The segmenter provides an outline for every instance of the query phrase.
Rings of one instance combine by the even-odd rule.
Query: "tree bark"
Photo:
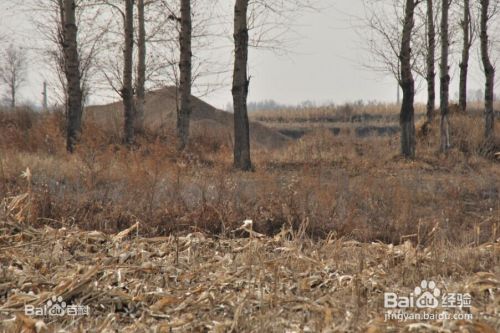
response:
[[[144,0],[138,0],[137,4],[138,18],[138,63],[137,67],[136,90],[136,97],[135,112],[136,110],[134,131],[137,133],[144,133],[144,124],[145,86],[146,64],[146,42],[145,19],[145,9]]]
[[[399,106],[401,102],[400,93],[400,85],[398,81],[397,88],[397,105]]]
[[[64,25],[63,34],[64,38],[63,43],[65,70],[67,82],[67,148],[68,152],[73,153],[75,148],[75,144],[78,142],[81,132],[82,106],[82,94],[80,82],[80,67],[78,50],[76,17],[75,13],[76,9],[76,0],[64,0]]]
[[[426,114],[428,123],[432,123],[434,118],[435,108],[435,41],[435,32],[433,0],[427,0],[427,44],[427,60],[426,58],[427,66],[427,71],[426,76],[428,96],[427,105],[427,109]]]
[[[448,60],[449,54],[449,37],[448,30],[449,24],[448,24],[450,0],[442,0],[441,35],[441,51],[440,74],[440,105],[441,119],[440,126],[441,148],[441,152],[447,152],[450,146],[449,105],[449,87],[450,81]]]
[[[472,38],[471,33],[471,21],[470,4],[469,0],[464,0],[463,7],[463,18],[461,23],[462,27],[463,37],[462,54],[461,61],[459,65],[460,70],[459,93],[459,107],[461,111],[465,112],[467,104],[467,85],[468,67],[470,55],[471,41]]]
[[[58,41],[62,49],[62,56],[57,56],[58,60],[58,64],[62,74],[66,72],[64,56],[65,22],[65,13],[64,6],[65,8],[64,0],[58,0],[59,17],[60,23],[58,30]],[[70,118],[69,117],[68,104],[68,95],[67,82],[61,82],[63,86],[64,100],[66,101],[64,107],[65,107],[64,112],[66,119]]]
[[[249,123],[247,109],[247,101],[249,82],[247,71],[248,59],[248,46],[249,38],[247,22],[247,13],[249,0],[236,0],[234,12],[234,29],[235,57],[232,88],[234,115],[234,167],[241,170],[248,171],[252,169],[250,154]]]
[[[48,109],[48,96],[47,87],[47,83],[45,80],[43,83],[43,111],[47,111]]]
[[[124,36],[125,40],[124,51],[123,85],[121,91],[121,95],[124,108],[124,140],[127,145],[130,145],[134,143],[134,128],[135,120],[134,122],[135,115],[133,99],[133,90],[132,81],[133,63],[134,27],[133,20],[134,0],[125,0]]]
[[[15,84],[14,84],[10,87],[11,91],[11,107],[13,110],[16,106],[16,89]],[[15,75],[14,77],[14,81],[15,83]]]
[[[493,94],[494,86],[494,82],[495,70],[491,62],[488,50],[489,44],[487,26],[489,19],[489,0],[481,0],[480,38],[481,48],[481,55],[485,76],[485,138],[488,140],[492,140],[494,133],[494,113],[493,106],[494,92]]]
[[[414,26],[414,20],[415,0],[406,0],[404,23],[402,35],[400,59],[401,63],[401,86],[403,93],[402,105],[400,115],[401,137],[401,154],[406,158],[413,159],[415,156],[415,134],[414,111],[414,94],[415,96],[414,80],[411,68],[411,40],[412,30]]]
[[[180,58],[179,67],[180,71],[179,94],[179,107],[177,111],[177,126],[178,148],[181,151],[185,149],[188,143],[189,133],[189,128],[191,109],[192,62],[191,37],[192,33],[191,10],[191,0],[181,0],[181,20],[180,18],[181,29],[179,37],[180,47]]]

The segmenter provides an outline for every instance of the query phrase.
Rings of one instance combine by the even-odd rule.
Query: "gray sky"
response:
[[[250,70],[251,79],[249,101],[272,99],[282,103],[293,104],[308,100],[323,103],[331,102],[338,103],[359,100],[395,101],[396,83],[391,77],[372,72],[363,67],[363,63],[369,61],[370,57],[362,47],[362,38],[354,27],[360,23],[356,18],[362,17],[364,12],[362,1],[332,0],[324,3],[330,3],[329,7],[318,12],[306,12],[294,23],[293,48],[284,55],[265,50],[251,49],[250,54]],[[23,32],[21,40],[27,47],[31,43],[30,36],[32,29],[21,22],[26,13],[11,10],[3,12],[0,23],[1,30],[5,36],[13,36],[20,27]],[[21,90],[21,99],[41,103],[41,87],[45,74],[38,70],[39,64],[31,63],[29,84]],[[227,85],[203,98],[217,107],[224,108],[231,100],[230,87]],[[482,77],[477,61],[471,64],[470,88],[476,89],[482,86]],[[11,2],[7,0],[0,0],[0,10],[5,9]],[[452,81],[451,98],[455,96],[457,82]],[[423,89],[416,98],[422,101],[426,98]],[[454,76],[456,77],[456,61],[451,63],[455,68]],[[477,59],[477,52],[473,50],[473,57]],[[93,103],[102,101],[94,98]],[[232,50],[225,50],[228,55]],[[227,83],[231,80],[226,78]]]
[[[320,103],[327,102],[339,103],[361,99],[390,101],[394,99],[396,94],[396,83],[389,78],[367,70],[362,65],[366,55],[360,47],[360,38],[353,27],[358,23],[354,17],[363,15],[362,1],[334,1],[335,5],[318,13],[314,12],[307,12],[296,25],[293,29],[300,34],[300,39],[295,42],[295,47],[285,55],[280,55],[269,51],[254,49],[250,50],[250,68],[251,80],[249,100],[254,101],[266,99],[273,99],[283,103],[297,103],[307,100],[315,101]],[[223,97],[222,93],[209,99],[218,104],[220,98],[229,100],[230,96]]]

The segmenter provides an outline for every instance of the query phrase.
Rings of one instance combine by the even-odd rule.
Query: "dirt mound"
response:
[[[150,92],[146,95],[145,108],[145,124],[148,129],[155,131],[161,129],[173,129],[176,121],[177,97],[177,92],[175,87],[167,87],[162,89]],[[193,109],[191,117],[192,123],[191,129],[193,136],[201,135],[211,130],[217,133],[217,137],[225,140],[230,141],[232,137],[233,127],[233,116],[231,113],[219,110],[198,98],[192,96]],[[85,119],[107,124],[117,130],[122,129],[123,117],[122,101],[105,105],[93,106],[88,107],[85,112]],[[269,128],[259,123],[251,122],[250,126],[251,130],[250,136],[253,144],[266,148],[279,148],[286,144],[290,139],[277,131]]]

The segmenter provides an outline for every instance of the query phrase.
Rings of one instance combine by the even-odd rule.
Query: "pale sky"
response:
[[[307,100],[322,103],[332,102],[339,103],[360,100],[394,101],[396,94],[396,83],[391,77],[372,72],[362,65],[371,58],[362,47],[363,39],[354,27],[360,24],[358,19],[364,15],[364,8],[361,0],[329,0],[325,8],[317,12],[305,12],[294,24],[293,47],[285,55],[266,50],[250,49],[249,71],[251,78],[249,101],[257,101],[272,99],[281,103],[294,104]],[[32,44],[33,29],[22,21],[26,14],[15,10],[3,10],[13,3],[9,0],[0,0],[0,27],[3,34],[10,39],[16,35],[18,30],[23,31],[17,39],[25,46]],[[29,84],[22,89],[20,99],[27,100],[40,104],[42,83],[46,74],[39,70],[39,64],[33,61],[30,65]],[[202,98],[219,108],[224,108],[232,99],[228,85]],[[482,75],[476,60],[470,66],[472,72],[469,81],[469,88],[473,89],[482,88]],[[457,83],[453,80],[450,97],[455,98]],[[426,98],[423,88],[416,99],[422,101]],[[452,62],[452,73],[456,77],[456,63]],[[473,48],[472,56],[477,59],[477,51]],[[95,96],[91,101],[95,103],[101,102]]]

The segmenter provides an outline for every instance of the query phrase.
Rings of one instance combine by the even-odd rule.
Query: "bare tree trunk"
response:
[[[16,106],[16,88],[15,83],[10,87],[11,93],[11,108],[13,108],[13,110]],[[15,81],[15,76],[14,78],[14,83]]]
[[[133,96],[132,76],[133,66],[133,57],[134,33],[133,18],[134,0],[125,0],[124,38],[125,36],[124,55],[123,82],[123,86],[121,90],[121,94],[124,108],[124,116],[125,120],[124,125],[124,139],[126,144],[129,145],[133,144],[134,140],[134,126],[135,122],[134,120],[135,116]]]
[[[43,111],[47,111],[48,109],[48,96],[47,87],[47,83],[45,80],[43,83],[43,94],[42,92],[43,98]]]
[[[234,167],[241,170],[248,171],[252,169],[250,154],[249,123],[247,109],[247,101],[249,82],[247,73],[248,57],[248,46],[249,38],[247,22],[247,13],[249,0],[236,0],[234,16],[234,29],[235,57],[232,88],[234,115]]]
[[[76,10],[76,0],[64,0],[64,27],[63,31],[64,37],[63,45],[64,53],[65,73],[67,80],[67,94],[68,98],[67,105],[67,150],[71,153],[74,151],[75,145],[79,139],[81,132],[82,106],[82,94],[80,82],[80,67],[77,40],[77,30],[75,10]]]
[[[66,65],[64,64],[65,60],[64,53],[65,26],[65,13],[64,6],[65,8],[64,0],[58,0],[58,4],[60,24],[58,28],[58,42],[62,47],[62,51],[63,55],[58,57],[58,64],[62,74],[66,72]],[[64,113],[67,120],[69,118],[68,103],[68,93],[67,82],[62,82],[65,80],[61,80],[62,86],[63,84],[64,100],[66,101],[64,107]]]
[[[134,131],[137,133],[144,133],[144,120],[145,90],[146,61],[146,42],[145,19],[145,9],[144,0],[138,0],[137,4],[138,16],[138,61],[137,70],[136,87],[135,122]]]
[[[427,49],[427,60],[426,58],[427,66],[427,71],[426,76],[428,95],[427,106],[427,110],[426,114],[428,123],[432,123],[434,118],[435,108],[435,41],[435,28],[434,19],[433,0],[427,0],[427,34],[428,42]]]
[[[400,93],[400,85],[398,81],[397,88],[397,105],[399,106],[401,102]]]
[[[470,5],[469,0],[464,0],[463,7],[463,18],[461,24],[462,25],[463,37],[462,56],[461,61],[459,65],[460,70],[459,93],[459,107],[461,111],[466,111],[467,101],[467,84],[468,66],[470,54],[471,42],[472,37],[471,34],[471,20]]]
[[[415,155],[415,134],[414,111],[414,96],[415,94],[414,81],[411,68],[411,40],[412,30],[414,26],[414,20],[415,0],[406,0],[404,23],[402,35],[400,59],[401,63],[401,86],[403,93],[403,97],[400,115],[401,137],[401,154],[406,158],[414,159]]]
[[[449,38],[448,29],[449,25],[448,23],[450,0],[442,0],[441,35],[441,51],[440,74],[440,104],[441,120],[440,124],[441,148],[441,152],[447,152],[450,146],[449,111],[449,87],[450,81],[448,60],[449,52]]]
[[[177,126],[178,148],[180,150],[184,150],[188,143],[191,108],[192,63],[191,36],[192,32],[191,11],[191,0],[181,0],[181,29],[179,38],[180,44],[180,58],[179,67],[180,71],[179,94],[179,107],[177,111]]]
[[[491,62],[488,50],[489,44],[487,26],[489,19],[489,0],[481,0],[480,40],[481,44],[481,55],[485,76],[485,138],[488,140],[492,140],[494,133],[494,113],[493,106],[494,92],[493,94],[494,86],[494,82],[495,70]]]
[[[64,40],[65,20],[65,0],[57,0],[59,12],[58,11],[60,22],[60,28],[58,29],[58,33],[59,41],[61,44]]]

